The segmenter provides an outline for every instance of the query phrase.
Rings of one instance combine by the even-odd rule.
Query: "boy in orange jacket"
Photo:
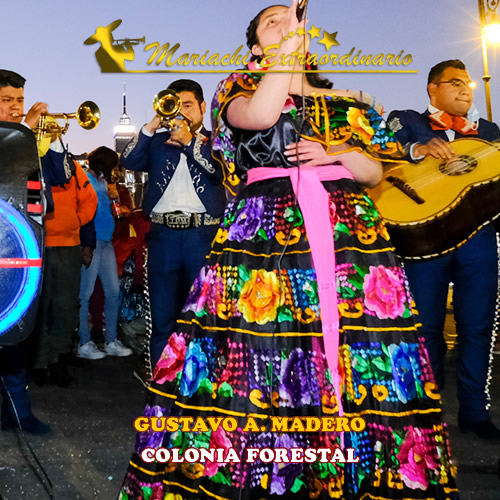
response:
[[[75,172],[68,182],[62,185],[52,187],[52,194],[54,202],[54,212],[47,214],[44,219],[46,233],[44,274],[39,313],[39,336],[32,376],[38,386],[48,382],[64,387],[70,384],[73,379],[67,369],[68,356],[72,353],[72,337],[77,325],[80,281],[80,270],[82,257],[80,242],[80,227],[91,221],[95,214],[97,206],[97,196],[81,166],[75,161]]]

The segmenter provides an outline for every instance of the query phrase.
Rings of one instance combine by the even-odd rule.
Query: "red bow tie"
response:
[[[431,128],[434,130],[447,130],[451,129],[463,135],[477,135],[478,122],[473,122],[463,117],[452,115],[444,111],[439,111],[429,115]]]

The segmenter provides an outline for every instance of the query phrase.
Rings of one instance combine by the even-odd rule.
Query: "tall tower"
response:
[[[130,117],[127,115],[126,108],[126,84],[124,81],[123,94],[123,112],[120,118],[119,125],[114,127],[114,135],[115,151],[121,155],[127,143],[134,137],[136,133],[136,129],[131,123]]]

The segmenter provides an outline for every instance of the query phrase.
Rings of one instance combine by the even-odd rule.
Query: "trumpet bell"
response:
[[[178,129],[179,126],[177,120],[185,120],[188,128],[190,131],[191,124],[189,119],[180,111],[182,106],[182,100],[175,90],[167,89],[156,94],[153,100],[153,107],[157,115],[162,119],[163,125],[168,131],[172,132]]]
[[[153,107],[157,115],[166,120],[169,120],[174,118],[178,115],[181,108],[182,104],[181,100],[178,94],[174,91],[168,89],[161,91],[155,95],[153,102]]]
[[[95,128],[99,124],[101,116],[99,108],[93,101],[84,101],[78,108],[75,113],[50,113],[42,115],[39,120],[38,126],[33,130],[37,136],[37,141],[41,141],[46,138],[52,139],[60,135],[65,134],[68,129],[70,119],[76,119],[79,125],[86,130],[90,130]],[[56,120],[64,120],[64,125],[60,125]]]
[[[94,129],[99,124],[101,116],[99,108],[95,102],[91,101],[84,101],[78,108],[76,114],[76,118],[80,126],[85,129],[88,130]]]

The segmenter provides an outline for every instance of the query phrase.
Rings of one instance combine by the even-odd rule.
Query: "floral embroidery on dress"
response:
[[[329,196],[330,221],[333,232],[339,326],[338,369],[340,384],[335,384],[326,359],[318,281],[302,212],[296,201],[289,178],[245,184],[246,170],[260,166],[289,168],[281,150],[268,148],[268,142],[286,144],[294,136],[302,99],[288,99],[277,123],[262,140],[256,140],[257,132],[235,130],[225,122],[225,110],[232,99],[253,94],[261,74],[233,74],[219,85],[213,103],[213,153],[224,167],[224,181],[231,198],[208,257],[191,288],[178,321],[156,368],[145,416],[229,417],[237,422],[235,429],[141,433],[121,493],[121,500],[197,500],[210,498],[252,500],[260,498],[307,499],[377,499],[426,498],[454,500],[458,498],[446,427],[443,423],[440,399],[425,346],[419,335],[415,308],[404,272],[396,257],[380,214],[361,186],[350,179],[323,182]],[[273,431],[269,416],[338,418],[340,405],[348,416],[362,417],[367,426],[358,432],[343,432],[344,448],[352,447],[360,461],[350,464],[320,462],[304,463],[184,463],[144,463],[138,454],[145,446],[179,448],[181,453],[190,448],[233,448],[240,457],[249,448],[341,448],[341,438],[337,431]],[[402,152],[382,118],[370,105],[352,98],[324,95],[305,99],[308,119],[305,134],[326,146],[345,143],[376,159],[398,159]],[[249,415],[256,419],[257,430],[243,431]]]

